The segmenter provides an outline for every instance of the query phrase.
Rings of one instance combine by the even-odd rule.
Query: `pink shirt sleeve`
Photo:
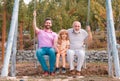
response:
[[[40,33],[41,30],[39,29],[38,31],[37,29],[35,30],[36,34]]]
[[[54,34],[54,39],[57,39],[58,37],[58,36],[55,32]]]

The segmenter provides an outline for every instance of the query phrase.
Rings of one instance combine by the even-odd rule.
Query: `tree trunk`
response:
[[[23,50],[23,33],[22,35],[23,29],[23,21],[20,22],[19,33],[19,49],[22,50]]]
[[[6,0],[4,0],[4,4],[3,13],[3,17],[2,30],[2,63],[4,60],[5,47],[6,43],[5,44],[6,38]]]

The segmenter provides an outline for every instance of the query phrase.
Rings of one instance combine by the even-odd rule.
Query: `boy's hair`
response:
[[[68,34],[67,30],[63,29],[59,31],[58,36],[58,42],[57,42],[60,46],[62,42],[62,40],[61,35],[64,34],[68,35],[67,36],[66,40],[69,40]]]

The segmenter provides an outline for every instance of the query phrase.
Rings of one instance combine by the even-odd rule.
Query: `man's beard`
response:
[[[45,26],[46,29],[50,29],[52,27],[48,26]]]
[[[80,33],[79,29],[78,31],[74,30],[75,33]]]

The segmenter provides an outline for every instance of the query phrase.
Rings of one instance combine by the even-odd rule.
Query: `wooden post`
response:
[[[6,35],[6,0],[4,0],[4,5],[3,14],[3,18],[2,31],[2,64],[4,60],[5,47]]]
[[[11,76],[14,77],[16,76],[16,59],[17,47],[17,41],[18,29],[18,21],[16,24],[15,35],[14,33],[14,38],[13,43],[14,41],[12,51],[11,64]]]
[[[11,23],[10,28],[8,39],[7,44],[5,56],[4,62],[1,73],[1,77],[9,76],[8,75],[8,71],[9,73],[8,69],[9,69],[10,58],[12,50],[13,45],[13,41],[16,27],[16,23],[18,22],[18,18],[19,4],[19,0],[14,0],[15,2],[14,1],[14,6],[13,10]]]
[[[113,66],[112,68],[113,64],[112,60],[113,60],[112,54],[112,50],[111,45],[112,47],[111,37],[109,33],[110,33],[110,28],[109,30],[110,25],[109,27],[110,23],[108,21],[107,30],[107,47],[108,59],[108,75],[111,77],[113,77]]]
[[[120,68],[119,61],[118,52],[116,38],[114,25],[113,16],[112,7],[111,0],[106,0],[106,4],[107,18],[107,27],[109,30],[109,32],[106,32],[109,34],[110,38],[111,38],[109,42],[112,43],[108,46],[111,46],[111,49],[114,60],[115,70],[115,76],[118,78],[120,78]]]

